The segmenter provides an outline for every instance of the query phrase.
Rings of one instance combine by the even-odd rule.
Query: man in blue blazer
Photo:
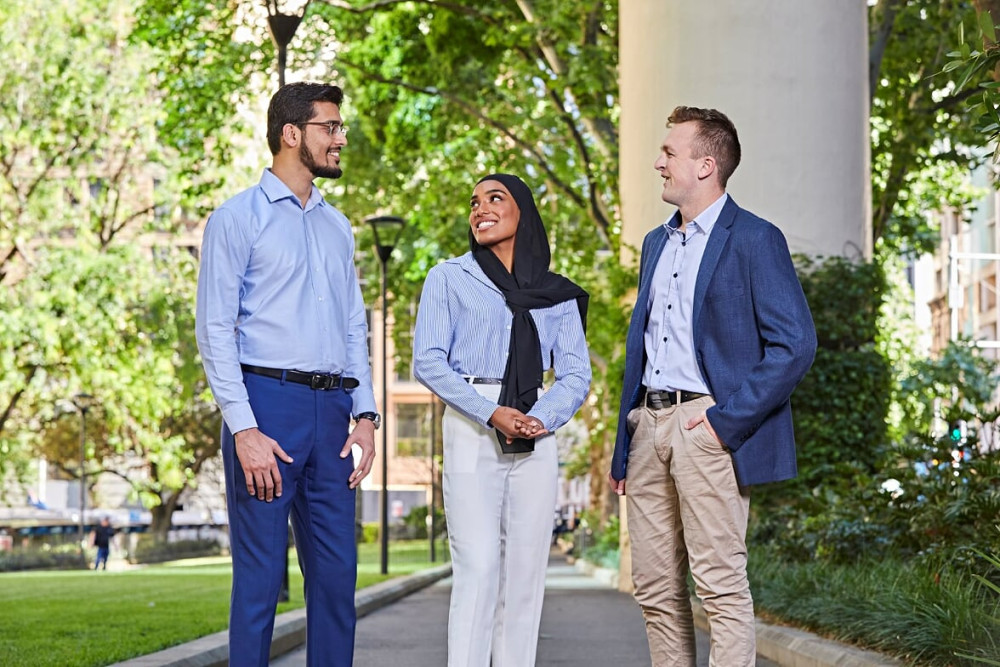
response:
[[[738,137],[733,123],[718,110],[678,106],[668,120],[669,130],[654,166],[665,179],[661,199],[679,208],[671,218],[646,236],[642,247],[638,295],[627,336],[623,395],[609,481],[615,493],[626,495],[635,595],[643,610],[653,665],[695,665],[694,631],[686,578],[689,569],[710,622],[712,666],[754,666],[756,653],[753,605],[746,573],[746,538],[750,485],[787,479],[797,475],[790,395],[812,364],[816,346],[815,328],[782,233],[770,223],[739,207],[724,190],[741,157]]]

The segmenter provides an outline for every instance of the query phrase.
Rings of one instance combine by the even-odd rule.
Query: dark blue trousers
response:
[[[282,496],[269,504],[248,494],[243,471],[235,455],[233,435],[224,424],[222,437],[233,570],[229,636],[229,665],[244,667],[267,667],[276,607],[286,561],[288,519],[291,515],[300,567],[303,573],[307,614],[307,665],[314,666],[348,667],[352,666],[356,617],[354,602],[357,556],[354,534],[355,492],[347,486],[353,467],[352,456],[342,460],[338,455],[348,436],[352,400],[343,390],[315,391],[306,386],[246,373],[244,379],[260,431],[275,440],[293,459],[292,465],[277,460],[283,483]]]

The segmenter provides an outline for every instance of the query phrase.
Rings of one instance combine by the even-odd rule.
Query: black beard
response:
[[[336,179],[341,177],[343,172],[339,166],[322,166],[317,163],[311,151],[307,149],[306,145],[303,142],[300,146],[300,159],[303,165],[310,171],[314,178],[325,178]]]

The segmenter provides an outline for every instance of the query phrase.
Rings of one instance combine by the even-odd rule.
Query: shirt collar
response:
[[[491,289],[502,294],[501,290],[489,278],[482,269],[476,260],[471,251],[460,256],[452,261],[457,261],[465,271]]]
[[[296,196],[284,182],[274,174],[270,168],[265,168],[260,180],[259,185],[271,204],[280,200],[288,198],[294,199],[298,203]],[[313,183],[310,194],[304,210],[308,211],[315,206],[325,204],[324,200],[319,192],[317,187]]]
[[[689,233],[702,232],[707,235],[710,234],[719,217],[724,206],[728,199],[728,194],[724,193],[690,222],[687,228]],[[669,219],[663,224],[669,235],[677,231],[680,225],[680,213],[678,211]]]

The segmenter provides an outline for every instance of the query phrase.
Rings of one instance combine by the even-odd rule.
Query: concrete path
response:
[[[618,573],[593,567],[581,562],[571,567],[560,554],[554,553],[549,563],[537,661],[537,667],[566,665],[604,667],[610,665],[650,667],[642,615],[630,595],[619,593],[612,582]],[[450,565],[443,565],[405,577],[388,580],[358,591],[355,598],[359,617],[355,665],[359,667],[445,667],[447,621],[450,590]],[[793,628],[767,624],[757,619],[757,667],[901,667],[902,662]],[[119,663],[113,667],[226,667],[228,652],[226,630],[154,653]],[[272,644],[273,667],[305,667],[305,610],[300,608],[277,616]],[[694,605],[699,667],[708,665],[707,619],[699,603]]]
[[[632,596],[621,593],[595,578],[582,573],[555,554],[548,568],[537,661],[537,667],[572,665],[577,667],[617,665],[648,667],[650,662],[642,615]],[[355,660],[356,666],[395,665],[401,667],[442,667],[447,664],[447,620],[451,581],[450,577],[359,619],[358,623]],[[304,647],[272,660],[272,667],[304,667],[306,663]],[[698,635],[699,667],[708,666],[708,638],[700,629]],[[776,663],[759,658],[758,667],[776,667]]]

